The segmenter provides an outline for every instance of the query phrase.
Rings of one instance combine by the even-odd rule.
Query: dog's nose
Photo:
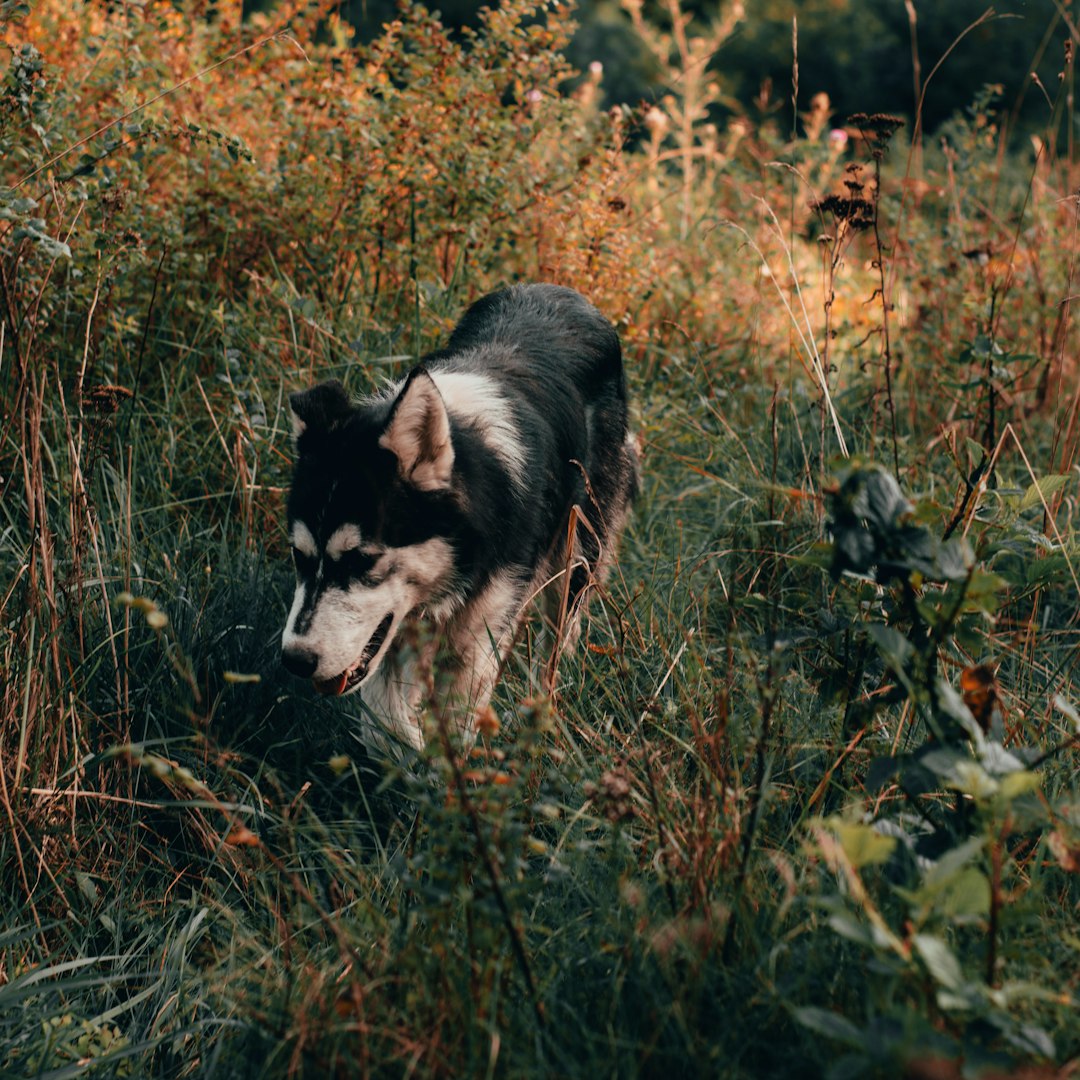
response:
[[[301,678],[309,678],[313,676],[318,666],[319,659],[317,654],[309,650],[296,647],[282,649],[282,664],[292,674]]]

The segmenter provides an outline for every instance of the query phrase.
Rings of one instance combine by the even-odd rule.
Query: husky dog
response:
[[[538,284],[515,286],[484,297],[469,308],[444,349],[428,355],[402,380],[370,399],[352,402],[340,382],[327,381],[290,397],[298,459],[288,502],[288,525],[298,584],[281,643],[284,666],[323,694],[342,695],[362,689],[364,703],[389,732],[417,749],[424,744],[420,711],[426,703],[447,711],[460,734],[470,739],[476,713],[488,703],[505,652],[513,642],[530,601],[546,588],[558,601],[563,642],[575,636],[588,583],[602,577],[637,486],[638,460],[628,428],[625,384],[619,339],[610,323],[583,297],[569,288]],[[432,661],[447,678],[434,682],[421,674]],[[421,620],[435,632],[427,638],[407,630]],[[448,696],[431,703],[431,684]],[[415,642],[429,641],[427,660]]]

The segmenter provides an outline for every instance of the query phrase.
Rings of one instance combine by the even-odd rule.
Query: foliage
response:
[[[0,807],[0,1071],[16,1076],[131,1075],[973,1075],[1067,1068],[1076,1057],[1078,811],[1077,600],[1076,187],[1070,64],[1046,84],[1052,115],[1027,156],[1009,152],[995,81],[1017,73],[984,69],[935,142],[872,111],[847,119],[825,98],[807,99],[807,40],[801,41],[800,127],[736,107],[702,72],[690,4],[638,29],[670,92],[646,109],[602,110],[603,71],[571,76],[571,12],[510,0],[455,34],[415,3],[360,45],[334,3],[297,0],[242,22],[239,4],[38,2],[0,6],[5,68],[0,94]],[[539,618],[513,653],[478,746],[463,752],[432,717],[426,753],[388,765],[349,703],[316,699],[281,673],[276,652],[290,585],[280,521],[290,462],[286,392],[328,375],[366,391],[439,342],[470,299],[509,281],[540,277],[581,288],[617,322],[627,356],[646,477],[612,583],[598,590],[579,651],[560,660],[553,693],[544,695]],[[721,51],[739,35],[734,4],[707,26]]]

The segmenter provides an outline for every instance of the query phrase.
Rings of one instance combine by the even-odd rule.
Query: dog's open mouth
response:
[[[318,693],[329,696],[339,696],[358,684],[366,677],[371,660],[377,655],[386,638],[393,620],[393,613],[389,613],[382,620],[355,665],[335,677],[328,679],[313,679],[313,685]]]

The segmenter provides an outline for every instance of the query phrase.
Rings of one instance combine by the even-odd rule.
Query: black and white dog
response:
[[[474,717],[490,698],[504,652],[512,644],[530,601],[545,589],[562,604],[562,640],[575,637],[584,590],[603,574],[637,486],[638,460],[628,426],[620,343],[612,326],[587,300],[569,288],[541,284],[516,286],[486,296],[469,308],[444,349],[429,355],[402,380],[375,397],[354,403],[336,380],[290,396],[298,455],[287,512],[298,585],[281,642],[283,663],[295,675],[312,680],[317,691],[337,696],[363,688],[364,703],[389,731],[415,747],[423,746],[422,705],[448,710],[460,734],[470,738]],[[449,699],[426,702],[420,656],[402,629],[426,619]]]

